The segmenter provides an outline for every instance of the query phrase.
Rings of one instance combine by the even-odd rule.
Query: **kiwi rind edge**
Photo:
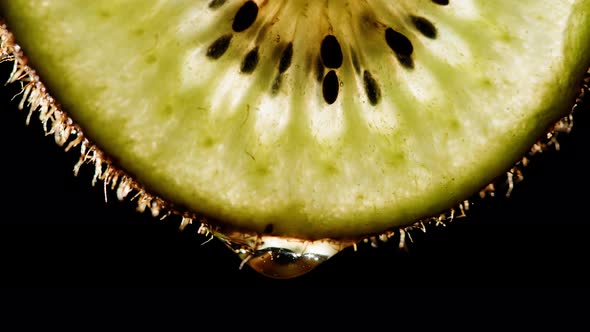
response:
[[[114,190],[119,200],[131,199],[137,201],[137,211],[142,212],[148,210],[152,216],[164,219],[170,216],[180,216],[180,230],[190,224],[199,223],[197,233],[206,236],[214,236],[224,242],[234,251],[246,259],[258,249],[266,235],[237,228],[179,208],[146,190],[142,185],[116,166],[107,155],[84,135],[83,131],[61,108],[59,104],[49,93],[34,69],[29,66],[26,57],[5,24],[0,21],[0,63],[7,61],[13,62],[13,69],[5,84],[20,83],[22,87],[19,109],[28,108],[27,125],[33,114],[37,113],[46,135],[53,135],[56,143],[67,151],[79,147],[79,160],[73,167],[76,176],[81,167],[87,164],[94,168],[92,186],[101,181],[106,189]],[[552,149],[559,150],[558,136],[571,132],[576,109],[590,93],[590,67],[585,78],[581,83],[579,95],[569,113],[556,122],[529,150],[527,154],[512,166],[505,174],[484,187],[475,195],[437,215],[416,221],[406,226],[398,227],[375,234],[366,234],[356,238],[321,239],[312,241],[304,239],[289,239],[309,243],[326,243],[341,249],[350,246],[356,248],[357,244],[366,243],[376,246],[379,241],[387,241],[397,235],[400,249],[406,247],[406,235],[417,230],[425,232],[432,227],[444,226],[456,219],[466,216],[473,202],[502,194],[508,197],[517,183],[523,180],[523,170],[528,165],[530,158],[539,153]],[[506,189],[498,190],[501,186]]]

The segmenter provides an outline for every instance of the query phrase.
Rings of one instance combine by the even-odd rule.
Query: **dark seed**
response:
[[[433,3],[440,5],[447,5],[449,4],[449,0],[432,0]]]
[[[235,32],[240,32],[244,31],[250,27],[255,21],[258,13],[258,5],[253,1],[248,1],[242,5],[242,6],[235,15],[233,23],[232,28]]]
[[[271,93],[272,95],[276,95],[280,89],[282,81],[282,77],[279,73],[273,81],[271,89]]]
[[[385,32],[385,38],[388,45],[394,52],[400,63],[405,67],[410,69],[415,67],[411,56],[413,52],[413,46],[410,40],[404,35],[396,31],[391,28],[387,28]]]
[[[325,68],[322,61],[320,57],[317,58],[316,67],[316,78],[319,83],[321,83],[323,80],[324,76]]]
[[[410,40],[403,34],[396,31],[391,28],[387,28],[385,32],[385,38],[388,45],[397,55],[406,56],[410,56],[413,51],[413,46]]]
[[[283,51],[280,59],[279,66],[279,73],[284,73],[290,66],[292,61],[293,51],[293,44],[289,43]]]
[[[230,44],[232,37],[231,33],[220,37],[211,44],[207,50],[206,55],[208,57],[212,59],[217,59],[221,57],[227,50]]]
[[[437,30],[435,26],[427,19],[423,17],[419,17],[413,16],[411,18],[414,25],[423,35],[429,38],[434,39],[437,37]]]
[[[372,76],[369,71],[365,70],[363,75],[364,87],[369,101],[371,105],[375,105],[380,101],[381,95],[380,89],[377,82]]]
[[[226,0],[213,0],[209,3],[208,7],[211,9],[216,9],[220,7],[224,4],[225,4]]]
[[[327,35],[323,40],[321,44],[321,57],[325,66],[329,68],[339,68],[342,64],[343,60],[343,56],[341,48],[338,41],[335,36],[331,35]]]
[[[339,89],[339,81],[335,71],[331,69],[325,77],[323,81],[322,87],[322,91],[324,99],[327,104],[333,104],[336,100],[338,95]]]
[[[259,58],[258,47],[256,47],[246,54],[241,65],[241,72],[247,74],[252,73],[255,69],[259,61]]]

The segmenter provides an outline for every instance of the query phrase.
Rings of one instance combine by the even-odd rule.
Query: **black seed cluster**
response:
[[[322,85],[322,93],[324,100],[327,104],[333,104],[336,100],[338,96],[340,84],[337,74],[335,70],[341,67],[343,63],[343,56],[342,49],[338,40],[334,35],[326,35],[323,39],[320,46],[320,56],[317,62],[316,68],[317,74],[317,79]],[[332,69],[324,77],[325,68]]]
[[[239,9],[235,15],[232,25],[232,30],[237,33],[244,31],[251,27],[256,20],[259,8],[255,1],[246,1]],[[232,38],[232,34],[225,34],[214,41],[207,50],[206,56],[214,60],[219,59],[228,50]],[[259,61],[258,47],[256,47],[248,52],[244,58],[241,65],[241,73],[250,73],[254,71]],[[216,9],[225,4],[227,0],[211,0],[207,6],[211,9]]]
[[[314,71],[315,78],[321,85],[322,95],[326,104],[333,104],[338,98],[340,87],[338,72],[344,62],[344,56],[341,45],[336,36],[328,33],[321,41],[319,55],[311,61]],[[388,26],[384,31],[385,42],[404,69],[410,70],[414,68],[414,62],[413,58],[414,46],[409,37],[414,36]],[[350,47],[350,63],[356,74],[362,77],[363,88],[369,102],[373,106],[378,104],[382,97],[379,83],[370,71],[362,68],[358,53]],[[283,81],[283,74],[291,67],[294,51],[293,42],[276,46],[274,59],[278,62],[277,67],[277,73],[271,85],[271,94],[276,95],[280,89]],[[234,16],[231,27],[234,33],[241,33],[253,26],[257,19],[260,8],[256,2],[251,0],[243,3]],[[230,46],[233,35],[229,33],[222,35],[210,44],[206,52],[206,56],[214,61],[224,55]],[[438,31],[435,25],[426,17],[410,15],[409,19],[418,33],[429,39],[437,39]],[[239,71],[244,74],[249,74],[255,71],[260,60],[260,53],[259,46],[254,46],[243,57]],[[216,9],[224,5],[228,0],[210,0],[207,6],[211,9]],[[449,5],[449,0],[431,0],[434,4],[442,6]]]

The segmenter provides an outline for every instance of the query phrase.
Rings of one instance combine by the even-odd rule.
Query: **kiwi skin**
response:
[[[2,131],[3,155],[2,169],[5,213],[0,219],[0,254],[3,285],[36,286],[133,286],[143,285],[249,287],[257,285],[272,287],[290,287],[294,285],[336,286],[341,285],[372,286],[378,288],[409,285],[442,286],[583,286],[590,277],[585,265],[590,254],[588,215],[585,190],[590,182],[590,176],[583,160],[590,138],[590,104],[587,99],[576,109],[574,127],[569,135],[560,136],[561,151],[549,150],[537,155],[525,170],[525,180],[517,185],[510,199],[495,196],[471,210],[468,216],[441,227],[431,227],[426,233],[412,232],[413,242],[409,242],[407,250],[399,250],[396,241],[380,243],[378,247],[359,246],[356,252],[349,248],[306,275],[290,280],[271,280],[250,269],[238,269],[240,259],[215,240],[202,245],[208,238],[195,234],[197,229],[190,226],[182,233],[172,221],[157,222],[149,213],[136,213],[134,202],[118,201],[109,192],[106,204],[102,186],[91,187],[92,169],[83,167],[78,177],[73,176],[72,168],[78,158],[77,151],[65,152],[46,136],[37,120],[25,125],[27,112],[17,110],[19,85],[13,84],[0,89],[0,103],[4,118]],[[1,63],[0,77],[7,78],[13,66],[9,63]]]

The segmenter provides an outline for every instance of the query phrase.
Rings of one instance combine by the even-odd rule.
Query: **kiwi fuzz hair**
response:
[[[52,97],[33,68],[29,66],[23,51],[6,25],[0,22],[0,62],[13,62],[13,68],[6,84],[16,83],[21,85],[19,109],[28,109],[27,124],[34,114],[38,116],[46,135],[53,135],[56,143],[67,151],[79,148],[79,160],[74,166],[74,174],[78,174],[81,167],[92,167],[94,171],[92,185],[102,182],[105,189],[114,191],[119,200],[133,200],[137,202],[137,210],[141,212],[149,211],[153,217],[162,219],[171,216],[180,217],[180,228],[184,229],[189,224],[198,224],[198,233],[206,236],[228,234],[236,231],[243,236],[244,240],[257,238],[262,235],[246,230],[237,230],[216,220],[212,220],[193,211],[188,211],[150,193],[148,189],[116,165],[109,156],[85,136],[84,132],[60,106],[59,102]],[[327,239],[327,240],[354,246],[358,243],[370,243],[375,246],[380,241],[386,241],[395,236],[399,241],[400,248],[406,246],[406,234],[416,230],[425,231],[431,226],[443,226],[457,218],[467,215],[472,202],[494,196],[502,195],[510,196],[515,184],[523,180],[523,171],[533,156],[549,149],[559,149],[558,136],[569,133],[572,128],[575,111],[589,92],[590,70],[581,84],[579,96],[570,113],[555,123],[538,142],[533,145],[527,154],[500,177],[480,190],[478,194],[439,214],[417,221],[410,225],[388,230],[378,234],[365,234],[361,238],[339,239]],[[240,248],[240,250],[254,250],[257,248]]]

